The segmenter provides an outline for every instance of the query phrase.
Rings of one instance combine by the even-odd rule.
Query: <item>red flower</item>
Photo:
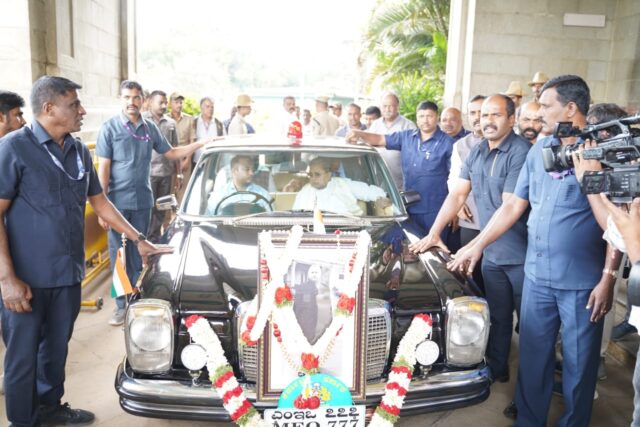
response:
[[[188,329],[192,327],[193,324],[203,317],[198,315],[192,315],[188,317],[183,321]]]
[[[343,310],[350,314],[353,310],[355,306],[356,301],[354,297],[350,298],[345,294],[341,294],[339,300],[337,304],[337,308],[341,310]]]
[[[400,408],[399,408],[396,406],[390,406],[385,404],[381,402],[379,406],[381,409],[392,415],[397,416],[398,416],[400,412]]]
[[[418,314],[414,317],[416,317],[421,319],[430,326],[432,326],[432,319],[430,315],[426,314]]]
[[[276,304],[280,306],[284,303],[292,301],[293,297],[291,290],[288,286],[284,285],[286,286],[278,288],[276,290],[275,298]]]
[[[309,407],[309,403],[307,399],[304,398],[302,394],[300,394],[294,401],[294,406],[298,409],[306,409]]]
[[[258,341],[253,341],[250,339],[250,335],[251,331],[250,330],[246,330],[242,333],[241,338],[242,340],[246,345],[251,346],[255,345],[257,342]]]
[[[302,364],[302,368],[306,371],[312,371],[318,369],[319,365],[319,357],[311,353],[302,353],[301,356]]]
[[[254,327],[256,319],[256,316],[249,316],[247,319],[247,328],[250,330]]]
[[[248,412],[251,407],[251,403],[247,400],[245,399],[242,404],[240,408],[235,412],[232,414],[230,414],[232,420],[235,421],[237,420]]]
[[[316,396],[312,396],[308,399],[307,400],[308,408],[311,409],[315,409],[319,408],[320,404],[321,403],[319,398]]]
[[[225,382],[234,376],[233,372],[232,371],[228,371],[215,380],[214,384],[216,388],[218,388],[222,387]]]
[[[334,233],[335,233],[336,236],[339,236],[341,234],[341,230],[340,229],[336,229]]]

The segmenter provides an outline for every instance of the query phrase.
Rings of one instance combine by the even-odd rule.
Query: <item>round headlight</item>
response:
[[[450,338],[452,343],[461,346],[466,346],[471,344],[481,338],[484,326],[484,319],[481,313],[471,310],[467,310],[464,314],[456,318],[449,332],[451,334]]]
[[[130,337],[134,344],[145,351],[160,351],[167,347],[171,341],[171,328],[162,317],[154,316],[144,316],[133,319],[130,328]]]
[[[206,351],[202,346],[195,344],[189,344],[182,350],[181,355],[181,359],[182,363],[187,369],[195,371],[202,369],[205,365],[207,360],[206,355]]]
[[[417,346],[415,353],[416,359],[421,365],[425,366],[429,366],[433,364],[437,359],[439,355],[439,349],[438,345],[434,342],[430,340],[426,340]]]

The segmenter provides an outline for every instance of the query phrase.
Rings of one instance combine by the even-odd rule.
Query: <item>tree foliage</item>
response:
[[[380,2],[372,14],[366,34],[360,59],[361,64],[372,63],[367,80],[367,89],[376,81],[388,88],[393,89],[410,101],[418,97],[417,102],[428,99],[439,102],[442,96],[446,63],[449,7],[449,0],[407,0],[402,2]],[[416,104],[403,104],[401,98],[401,105],[414,111]]]

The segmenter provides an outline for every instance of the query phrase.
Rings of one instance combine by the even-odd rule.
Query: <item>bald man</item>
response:
[[[530,101],[521,105],[518,116],[517,126],[519,135],[524,138],[532,144],[535,144],[542,128],[542,121],[538,114],[538,110],[540,109],[540,105],[535,101]]]
[[[457,108],[453,107],[449,107],[444,109],[440,117],[440,126],[443,131],[448,135],[453,138],[454,142],[470,133],[470,132],[464,129],[462,122],[461,111]]]

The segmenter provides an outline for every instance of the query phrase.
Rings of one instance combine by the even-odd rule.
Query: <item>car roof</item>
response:
[[[366,144],[348,144],[343,137],[330,137],[308,136],[296,140],[283,136],[264,134],[250,134],[244,135],[226,136],[224,139],[215,141],[204,146],[206,151],[216,151],[222,148],[261,148],[280,149],[284,148],[303,149],[335,149],[339,150],[376,152],[376,149]]]

